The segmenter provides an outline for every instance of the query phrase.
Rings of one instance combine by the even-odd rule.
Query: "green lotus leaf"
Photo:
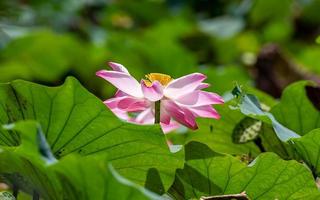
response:
[[[320,198],[320,194],[313,179],[311,172],[303,165],[295,161],[287,161],[280,159],[275,153],[263,153],[248,165],[231,156],[218,154],[214,152],[209,148],[201,143],[191,142],[186,147],[186,162],[183,170],[178,170],[175,182],[169,192],[177,199],[190,199],[194,198],[198,199],[203,196],[211,196],[225,194],[239,194],[245,192],[250,199],[266,200],[271,199],[316,199]]]
[[[113,115],[100,100],[83,88],[79,82],[73,78],[68,78],[63,86],[55,87],[47,87],[24,81],[14,81],[11,83],[0,85],[0,119],[1,125],[10,124],[16,121],[29,119],[38,121],[41,126],[46,140],[55,158],[60,159],[72,153],[84,156],[92,156],[103,155],[105,162],[111,162],[114,168],[122,175],[140,185],[150,185],[150,178],[155,176],[159,177],[151,179],[154,183],[158,181],[161,186],[156,192],[163,193],[169,188],[173,181],[175,170],[183,166],[183,152],[171,153],[166,143],[165,137],[159,126],[140,126],[123,122]],[[15,130],[0,130],[0,145],[5,146],[16,146],[20,144],[20,134]]]

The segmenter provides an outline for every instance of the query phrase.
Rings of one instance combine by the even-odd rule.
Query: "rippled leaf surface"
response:
[[[0,85],[0,97],[1,103],[0,118],[1,124],[9,124],[18,120],[22,120],[31,119],[36,120],[40,123],[46,139],[55,157],[60,159],[71,153],[79,154],[83,156],[96,155],[103,155],[106,161],[111,162],[116,170],[121,174],[141,185],[145,185],[150,168],[156,170],[158,174],[158,179],[152,181],[159,181],[165,190],[172,184],[175,169],[183,166],[181,157],[183,153],[179,152],[174,154],[169,151],[163,134],[158,126],[141,126],[124,123],[114,116],[105,106],[102,102],[82,87],[76,79],[72,78],[68,78],[65,84],[59,87],[47,87],[24,81],[17,81],[7,84]],[[1,130],[0,135],[0,144],[4,146],[14,146],[19,145],[20,141],[19,134],[13,130]],[[156,192],[163,193],[163,189]]]
[[[67,199],[82,200],[117,199],[160,199],[160,197],[129,181],[117,174],[111,165],[106,163],[104,156],[93,156],[81,157],[75,154],[66,156],[59,161],[48,162],[48,160],[44,155],[41,146],[44,144],[39,144],[39,139],[38,135],[42,134],[39,130],[39,124],[33,121],[17,122],[9,128],[17,131],[21,137],[21,145],[14,147],[0,147],[0,169],[1,179],[11,185],[21,190],[30,194],[37,194],[42,198],[51,200]]]
[[[281,159],[276,155],[272,153],[266,153],[262,154],[257,158],[248,166],[231,156],[225,156],[214,152],[206,146],[201,143],[189,143],[186,147],[186,162],[183,170],[178,170],[175,182],[170,191],[176,198],[181,199],[199,198],[202,196],[207,196],[223,194],[237,194],[245,191],[250,199],[316,199],[320,197],[320,193],[318,191],[310,171],[303,165],[295,161],[285,161]]]
[[[298,82],[291,85],[287,87],[284,91],[279,104],[274,107],[271,111],[275,117],[280,123],[299,134],[299,135],[303,135],[307,133],[316,128],[320,128],[320,111],[314,106],[310,100],[307,95],[307,87],[315,84],[311,82],[303,81],[302,82]]]

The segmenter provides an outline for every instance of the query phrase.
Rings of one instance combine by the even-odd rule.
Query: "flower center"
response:
[[[157,73],[151,73],[144,76],[148,79],[147,80],[143,80],[148,87],[150,87],[154,81],[158,81],[164,86],[168,85],[173,79],[172,77],[171,79],[171,76],[165,74]]]

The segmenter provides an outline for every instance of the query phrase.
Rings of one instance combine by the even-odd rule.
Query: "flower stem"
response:
[[[159,124],[160,122],[160,101],[161,100],[155,102],[155,124]]]

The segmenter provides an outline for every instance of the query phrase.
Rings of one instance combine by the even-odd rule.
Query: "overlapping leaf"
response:
[[[82,157],[75,155],[69,155],[63,158],[59,161],[54,160],[49,162],[48,150],[41,148],[46,145],[46,141],[41,139],[42,134],[40,129],[38,123],[30,121],[26,122],[20,122],[13,124],[9,128],[18,131],[21,136],[21,144],[16,147],[1,147],[0,156],[0,170],[2,179],[13,186],[30,194],[36,194],[45,199],[51,200],[66,199],[82,200],[124,199],[160,199],[160,197],[133,183],[123,178],[115,172],[112,166],[106,163],[103,156],[91,157],[93,156]]]
[[[319,88],[315,86],[312,82],[302,81],[303,82],[298,82],[291,85],[286,88],[282,96],[280,103],[273,107],[270,113],[262,111],[257,100],[254,96],[245,94],[240,104],[240,108],[243,113],[261,120],[272,125],[278,138],[285,142],[289,142],[292,148],[289,148],[288,144],[277,141],[270,130],[268,135],[264,134],[262,136],[264,139],[264,143],[279,154],[288,158],[302,159],[310,168],[315,176],[319,175],[320,146],[317,140],[319,139],[317,135],[320,125],[320,112],[317,106],[318,106]],[[299,158],[296,154],[300,156]]]
[[[209,119],[199,119],[198,122],[199,126],[199,130],[198,130],[193,133],[189,134],[187,141],[196,141],[207,144],[216,152],[233,154],[237,155],[242,154],[249,154],[256,155],[260,152],[257,146],[252,142],[244,144],[237,144],[232,141],[232,135],[234,127],[245,117],[239,112],[234,110],[230,110],[229,104],[224,104],[226,105],[216,106],[217,110],[221,116],[221,119],[217,120]]]
[[[303,137],[299,138],[291,138],[290,143],[294,150],[300,157],[309,167],[312,171],[315,176],[319,176],[320,172],[320,167],[319,163],[320,157],[320,148],[319,139],[318,135],[320,126],[320,111],[317,107],[319,104],[319,89],[313,82],[301,81],[293,84],[287,87],[283,93],[280,103],[273,107],[272,112],[279,122],[297,133]]]
[[[239,98],[239,104],[238,106],[240,110],[243,114],[262,121],[268,124],[272,125],[275,132],[280,140],[285,142],[292,138],[297,138],[301,137],[298,134],[284,126],[276,120],[276,119],[270,112],[264,111],[261,107],[261,105],[257,97],[251,94],[247,94],[242,91],[241,88],[237,87],[233,89],[233,94]]]
[[[186,162],[183,170],[178,170],[175,183],[169,192],[178,199],[200,198],[202,196],[207,196],[223,194],[237,194],[245,192],[250,199],[318,199],[320,194],[316,186],[311,173],[305,166],[295,161],[285,161],[281,159],[273,153],[268,153],[262,154],[248,166],[236,159],[230,156],[225,156],[219,155],[207,147],[200,143],[192,143],[186,145]]]
[[[219,105],[215,106],[216,109],[221,116],[220,120],[204,119],[198,119],[199,129],[193,133],[189,134],[187,141],[197,141],[206,144],[216,152],[233,154],[234,155],[249,154],[254,156],[258,155],[260,151],[258,147],[255,143],[251,141],[239,142],[235,141],[235,137],[241,137],[238,135],[243,135],[246,129],[242,122],[249,118],[237,110],[230,109],[233,105],[235,101],[231,100],[223,105]],[[252,88],[247,88],[248,90],[261,98],[263,102],[265,107],[271,107],[275,105],[275,101],[273,98],[262,92]],[[259,128],[255,134],[263,137],[265,131],[273,133],[269,129]],[[278,145],[280,154],[285,153]],[[274,145],[278,143],[277,138],[271,142],[276,142]],[[235,132],[239,132],[237,136],[235,136]]]
[[[307,95],[307,88],[308,86],[312,87],[316,85],[311,82],[303,81],[302,82],[298,82],[291,85],[287,87],[284,91],[279,104],[274,107],[271,111],[275,117],[280,123],[299,134],[299,135],[303,135],[307,133],[316,128],[320,128],[320,112],[313,104],[310,100]]]
[[[119,173],[141,185],[147,184],[147,177],[159,177],[157,179],[153,178],[154,182],[159,181],[163,188],[159,188],[159,193],[168,188],[173,180],[174,173],[176,168],[182,167],[181,152],[173,154],[169,151],[163,134],[158,126],[141,126],[124,123],[119,120],[102,104],[100,100],[88,92],[73,78],[68,78],[66,82],[63,86],[52,88],[46,87],[23,81],[15,81],[9,84],[2,84],[0,87],[0,98],[1,102],[0,119],[2,125],[11,123],[18,120],[31,119],[37,120],[40,124],[50,147],[56,158],[62,158],[71,153],[77,153],[83,156],[94,155],[103,155],[107,161],[110,161]],[[13,146],[19,144],[19,134],[12,130],[4,131],[2,130],[0,134],[0,141],[1,145]]]
[[[320,174],[320,129],[316,129],[298,139],[293,139],[293,146],[297,152],[303,160],[310,168],[314,174],[314,176],[319,176]]]

